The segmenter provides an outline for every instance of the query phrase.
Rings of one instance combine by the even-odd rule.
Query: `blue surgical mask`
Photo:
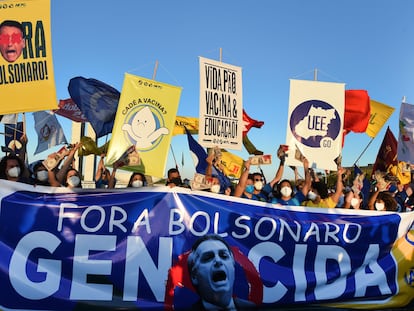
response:
[[[246,185],[245,191],[248,193],[253,193],[254,191],[254,185]]]

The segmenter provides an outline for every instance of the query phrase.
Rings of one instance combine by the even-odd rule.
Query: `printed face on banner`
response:
[[[5,114],[57,109],[57,105],[52,54],[50,15],[50,0],[23,1],[1,0],[0,18],[0,102],[17,103],[19,105],[3,105],[0,109],[0,114]]]
[[[32,61],[29,63],[25,63],[25,66],[7,66],[7,71],[2,72],[1,75],[8,83],[20,83],[35,80],[46,80],[48,74],[46,58],[48,56],[46,46],[45,30],[42,21],[33,22],[29,21],[5,20],[0,23],[0,52],[4,61],[8,63],[13,63],[17,61]],[[6,68],[3,64],[2,69]]]
[[[23,36],[23,29],[21,26],[21,24],[16,21],[11,21],[8,23],[2,23],[0,26],[0,52],[3,58],[8,62],[13,62],[17,60],[20,56],[25,46],[25,40]]]
[[[413,258],[414,246],[413,213],[398,213],[336,209],[314,209],[292,206],[282,208],[265,206],[258,201],[213,195],[207,192],[165,191],[156,187],[141,188],[130,191],[91,191],[76,193],[64,188],[53,194],[46,186],[33,191],[33,186],[20,183],[9,183],[0,180],[0,198],[2,202],[0,218],[0,283],[5,294],[0,295],[0,306],[12,310],[26,310],[35,305],[37,310],[87,310],[108,304],[114,309],[201,310],[202,301],[222,307],[230,306],[232,300],[236,309],[259,310],[269,307],[298,306],[323,303],[332,308],[347,304],[352,310],[370,306],[373,310],[380,304],[386,308],[408,305],[414,298]]]

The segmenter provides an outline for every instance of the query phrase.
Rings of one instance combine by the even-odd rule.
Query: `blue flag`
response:
[[[207,166],[207,162],[206,159],[208,155],[204,148],[196,141],[190,133],[186,126],[185,129],[187,136],[190,151],[195,155],[197,163],[196,164],[196,171],[197,173],[205,175]],[[212,171],[213,175],[214,175],[219,179],[220,183],[220,192],[224,192],[227,188],[231,186],[231,182],[227,176],[222,172],[213,166]]]
[[[23,134],[23,122],[18,122],[14,124],[4,124],[5,132],[5,148],[3,148],[3,151],[8,153],[9,152],[13,152],[18,155],[22,146],[20,140]]]
[[[116,113],[120,96],[120,92],[114,88],[96,79],[88,79],[81,77],[75,77],[70,80],[68,90],[72,99],[91,124],[96,134],[97,138],[101,137],[112,132]]]
[[[185,126],[185,129],[187,136],[190,151],[194,154],[196,163],[196,172],[200,174],[205,174],[207,166],[206,157],[207,159],[208,155],[204,148],[196,141],[190,133],[188,129]]]

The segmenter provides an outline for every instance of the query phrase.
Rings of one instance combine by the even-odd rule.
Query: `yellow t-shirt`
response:
[[[335,208],[337,204],[337,203],[334,202],[330,196],[328,198],[322,199],[317,203],[312,202],[314,201],[308,200],[303,202],[302,204],[303,206],[312,207],[316,207],[331,208]]]

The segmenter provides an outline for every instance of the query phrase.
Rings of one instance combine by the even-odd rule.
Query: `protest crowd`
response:
[[[361,171],[352,173],[350,169],[346,169],[338,165],[336,173],[336,182],[332,185],[328,185],[323,176],[310,167],[305,156],[302,160],[302,168],[289,166],[294,172],[295,180],[283,179],[285,169],[285,155],[282,144],[276,152],[280,162],[274,177],[268,182],[262,171],[254,171],[250,158],[245,161],[242,174],[239,179],[231,179],[224,174],[220,168],[220,160],[214,150],[210,149],[205,159],[205,174],[196,173],[193,181],[183,180],[177,167],[168,169],[164,186],[173,187],[185,187],[197,191],[207,191],[220,195],[226,195],[270,203],[274,206],[281,206],[285,205],[330,208],[338,208],[401,212],[412,211],[414,203],[413,188],[413,183],[402,183],[399,178],[390,172],[376,171],[369,178]],[[82,147],[82,143],[66,146],[51,154],[45,159],[26,165],[27,152],[26,148],[28,140],[26,135],[22,135],[20,140],[22,146],[17,153],[12,149],[0,160],[0,179],[36,185],[57,187],[82,188],[82,175],[74,166],[75,153]],[[101,154],[95,176],[95,189],[112,189],[117,187],[116,172],[122,165],[119,160],[115,162],[110,171],[104,164],[105,154]],[[140,172],[133,172],[130,176],[127,186],[132,188],[149,187],[146,176]],[[408,178],[411,182],[411,172],[407,172]],[[303,169],[303,178],[300,172]]]

